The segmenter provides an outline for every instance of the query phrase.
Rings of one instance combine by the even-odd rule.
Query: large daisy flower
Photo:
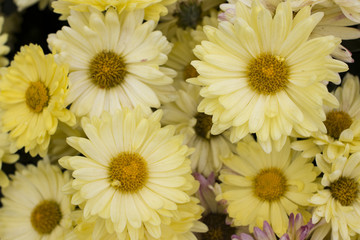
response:
[[[347,73],[343,80],[342,87],[338,87],[334,93],[335,97],[339,100],[340,104],[339,108],[333,110],[325,107],[326,117],[324,123],[328,133],[317,132],[312,134],[310,138],[292,143],[293,148],[299,151],[304,151],[303,155],[307,157],[312,157],[321,152],[330,160],[332,161],[339,156],[344,154],[347,144],[351,153],[360,151],[360,97],[359,78]]]
[[[93,115],[99,116],[104,110],[111,112],[124,107],[132,108],[139,105],[149,112],[151,107],[158,108],[160,103],[172,100],[174,90],[171,84],[175,71],[160,66],[167,62],[167,55],[171,49],[171,45],[159,31],[153,31],[156,24],[152,21],[143,22],[144,11],[140,10],[131,12],[125,12],[119,16],[114,8],[110,8],[104,13],[91,7],[89,12],[79,12],[73,11],[68,20],[70,27],[64,27],[55,34],[50,35],[48,41],[53,50],[57,52],[56,56],[60,62],[65,62],[69,64],[69,94],[68,103],[72,103],[70,109],[78,116]]]
[[[68,67],[64,64],[56,64],[52,54],[44,55],[43,51],[40,46],[30,44],[29,46],[23,46],[8,68],[4,69],[0,84],[0,106],[3,110],[1,116],[4,131],[10,131],[9,136],[15,142],[17,150],[25,146],[25,152],[29,151],[32,156],[39,154],[45,156],[50,140],[50,136],[54,134],[57,128],[59,120],[69,125],[74,125],[76,120],[74,115],[66,108],[65,101],[68,91]]]
[[[192,171],[204,174],[207,177],[212,171],[217,175],[223,165],[219,157],[229,155],[236,149],[235,144],[231,143],[228,138],[227,132],[217,135],[213,135],[209,132],[212,126],[211,116],[198,112],[197,108],[202,98],[199,94],[200,87],[183,82],[178,90],[178,98],[173,102],[163,105],[164,115],[162,121],[163,124],[168,125],[173,125],[177,128],[177,133],[185,134],[184,144],[194,149],[194,153],[190,157],[191,161]]]
[[[58,0],[52,3],[55,13],[61,14],[60,20],[65,20],[69,15],[72,9],[85,12],[88,11],[88,6],[92,6],[100,11],[104,11],[114,6],[118,14],[123,14],[124,12],[128,12],[135,11],[141,9],[145,9],[145,20],[151,20],[158,21],[160,17],[166,15],[168,12],[166,6],[172,4],[177,0],[122,0],[120,1],[108,0]]]
[[[194,53],[201,60],[192,62],[200,76],[191,83],[203,86],[200,93],[204,98],[200,104],[198,110],[212,116],[213,125],[211,130],[211,134],[218,134],[230,128],[231,132],[231,141],[235,142],[241,139],[249,133],[255,133],[260,144],[266,152],[271,152],[273,144],[279,151],[292,131],[308,137],[312,131],[327,131],[324,124],[325,116],[323,108],[324,104],[334,107],[339,106],[336,98],[328,92],[323,80],[340,83],[339,71],[345,71],[349,68],[345,63],[332,59],[329,55],[339,43],[339,39],[332,36],[321,37],[309,40],[309,35],[322,17],[322,13],[311,14],[311,7],[304,7],[294,16],[289,2],[279,4],[273,18],[270,11],[254,0],[251,10],[239,1],[236,6],[236,17],[235,22],[221,21],[218,28],[205,26],[204,31],[209,41],[204,41],[194,49]]]
[[[344,156],[338,157],[333,163],[329,163],[329,160],[325,156],[318,154],[316,157],[316,162],[319,168],[324,173],[321,182],[325,189],[320,190],[309,200],[315,207],[312,219],[313,223],[318,223],[323,217],[327,223],[331,223],[331,235],[333,240],[341,239],[348,240],[357,233],[360,234],[360,153],[358,152],[349,156],[346,152]]]
[[[190,198],[187,192],[195,187],[195,181],[191,174],[190,161],[187,157],[190,153],[188,147],[182,144],[183,136],[174,134],[175,129],[171,126],[160,128],[161,111],[156,111],[147,118],[139,107],[132,111],[127,109],[115,112],[113,116],[105,112],[100,119],[94,116],[91,120],[83,117],[82,126],[84,131],[88,138],[71,137],[67,138],[67,142],[85,156],[63,157],[58,161],[63,167],[73,170],[73,176],[72,187],[75,192],[72,198],[72,204],[82,204],[84,218],[89,220],[92,216],[104,218],[120,237],[130,236],[135,239],[142,238],[143,234],[148,234],[157,239],[161,236],[161,224],[170,222],[173,215],[172,211],[177,210],[179,204],[185,204],[189,202]]]
[[[263,221],[268,221],[277,235],[281,236],[286,232],[289,220],[288,215],[291,213],[296,213],[301,212],[307,222],[310,214],[303,208],[309,206],[308,200],[317,189],[318,185],[314,182],[318,174],[317,170],[311,162],[311,159],[303,158],[300,153],[290,149],[290,142],[286,141],[283,149],[279,152],[274,151],[269,154],[265,153],[257,142],[254,141],[252,137],[247,137],[244,142],[239,142],[237,149],[238,155],[234,155],[228,158],[224,158],[223,161],[228,168],[221,171],[220,177],[222,190],[222,194],[217,196],[217,200],[225,199],[228,204],[227,211],[230,217],[234,219],[235,226],[242,226],[249,225],[249,230],[253,231],[253,226],[262,227]]]
[[[2,190],[4,196],[1,200],[3,206],[0,210],[0,237],[4,240],[22,239],[43,240],[56,240],[65,239],[65,235],[73,229],[71,214],[74,208],[70,201],[70,197],[65,195],[62,191],[62,187],[70,180],[70,174],[67,172],[62,173],[59,167],[51,165],[43,161],[39,161],[37,167],[33,165],[29,165],[25,167],[21,165],[17,165],[17,170],[13,176],[10,185]]]

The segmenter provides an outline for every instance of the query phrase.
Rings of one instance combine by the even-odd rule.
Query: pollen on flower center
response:
[[[207,225],[209,229],[208,232],[201,234],[201,239],[212,240],[216,240],[231,239],[231,235],[235,234],[235,228],[230,226],[226,224],[226,214],[211,213],[204,217],[203,222]]]
[[[341,111],[334,110],[329,112],[326,116],[326,120],[324,122],[325,127],[326,126],[328,135],[336,139],[338,139],[343,131],[347,129],[351,126],[352,122],[352,120],[348,113]]]
[[[279,169],[275,168],[271,168],[267,169],[264,169],[260,171],[257,175],[254,180],[254,191],[255,195],[259,197],[261,200],[268,201],[272,201],[277,200],[282,196],[283,196],[287,188],[286,182],[287,182],[285,177]]]
[[[330,185],[330,191],[333,198],[339,201],[341,205],[345,206],[349,206],[352,205],[357,198],[358,192],[359,192],[358,188],[358,184],[354,179],[345,177],[340,177],[339,179],[334,182],[333,181]]]
[[[39,81],[35,82],[31,82],[25,93],[25,97],[27,106],[34,112],[37,113],[41,113],[44,108],[44,107],[48,106],[49,98],[49,92],[43,82]]]
[[[33,209],[33,210],[31,214],[31,223],[34,229],[40,234],[50,234],[54,229],[60,222],[62,218],[62,215],[59,204],[54,201],[45,200],[41,202]]]
[[[195,132],[197,135],[206,139],[209,139],[211,135],[210,132],[212,125],[212,118],[211,116],[204,113],[198,113],[195,117],[197,121],[194,127]]]
[[[202,12],[201,7],[197,0],[193,1],[193,0],[188,1],[190,2],[186,2],[184,1],[179,3],[178,8],[174,15],[179,17],[178,18],[177,25],[181,28],[185,29],[188,27],[195,29],[201,20],[201,18]]]
[[[108,89],[116,86],[120,84],[124,81],[125,76],[127,72],[125,63],[121,56],[111,51],[104,50],[97,54],[90,62],[89,68],[90,76],[92,80],[95,84],[101,88]]]
[[[282,90],[287,86],[288,82],[289,72],[289,68],[286,63],[284,59],[278,56],[275,56],[271,54],[263,54],[256,58],[251,61],[248,67],[248,83],[251,88],[258,93],[268,95],[274,94]]]
[[[116,157],[111,160],[109,167],[109,177],[111,181],[111,185],[116,188],[123,192],[128,192],[132,193],[136,192],[142,188],[145,184],[148,177],[148,173],[147,164],[145,160],[138,153],[128,152],[122,152]]]
[[[188,64],[184,69],[184,79],[193,78],[197,77],[199,75],[196,69],[190,64]]]

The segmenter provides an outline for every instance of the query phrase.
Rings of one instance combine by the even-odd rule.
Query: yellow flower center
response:
[[[39,113],[43,111],[44,107],[48,106],[49,98],[49,92],[43,82],[39,81],[35,82],[31,82],[25,93],[25,97],[27,106],[35,113]]]
[[[211,135],[210,132],[212,125],[212,119],[210,115],[207,115],[203,113],[198,113],[195,117],[197,121],[194,127],[194,129],[197,135],[206,139],[209,139]]]
[[[341,111],[334,110],[326,114],[326,119],[324,122],[325,127],[326,126],[328,135],[336,139],[338,139],[343,131],[347,129],[351,126],[352,122],[352,120],[348,113]]]
[[[231,235],[235,234],[235,228],[230,226],[226,224],[226,214],[211,213],[204,217],[205,218],[201,221],[208,226],[208,232],[200,234],[201,238],[199,239],[214,240],[218,240],[231,239]]]
[[[348,206],[352,205],[357,198],[358,192],[359,192],[358,188],[358,184],[354,179],[345,177],[340,177],[339,179],[334,182],[333,181],[330,185],[330,191],[333,198],[340,202],[340,204],[344,206]]]
[[[54,201],[45,200],[41,202],[33,209],[33,210],[31,214],[31,223],[34,229],[40,234],[50,234],[60,222],[61,218],[62,220],[62,215],[59,204]]]
[[[138,153],[122,152],[116,157],[111,160],[109,167],[109,176],[111,181],[111,185],[116,188],[123,192],[132,193],[136,192],[142,188],[145,184],[148,177],[148,173],[147,164],[145,160]]]
[[[285,177],[280,170],[281,169],[275,168],[270,168],[268,169],[264,169],[260,171],[257,175],[254,180],[254,189],[255,195],[259,197],[261,200],[266,201],[272,201],[277,200],[284,195],[285,192],[287,188],[286,182],[287,182]]]
[[[125,76],[127,72],[126,70],[126,66],[121,56],[111,51],[104,50],[99,53],[91,60],[89,68],[91,78],[94,83],[101,88],[109,89],[116,86],[120,84],[124,81]]]
[[[196,69],[190,64],[188,64],[184,69],[184,76],[185,80],[189,78],[194,78],[198,76],[199,75]]]
[[[258,57],[252,60],[249,65],[248,70],[248,83],[251,88],[258,93],[268,95],[274,94],[284,89],[288,83],[289,69],[284,59],[278,56],[275,56],[271,54],[263,54]]]

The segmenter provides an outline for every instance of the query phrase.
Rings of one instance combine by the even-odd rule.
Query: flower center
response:
[[[265,169],[261,170],[259,174],[255,177],[254,182],[254,189],[255,195],[259,197],[262,200],[267,201],[271,201],[278,200],[285,192],[287,187],[286,186],[286,179],[285,177],[279,169],[275,168],[268,168],[270,169]]]
[[[258,57],[252,60],[249,65],[248,70],[248,83],[251,88],[258,93],[268,95],[274,94],[284,89],[288,83],[289,69],[284,59],[278,56],[274,56],[271,54],[263,54]]]
[[[330,185],[330,191],[332,195],[333,198],[339,201],[341,205],[345,206],[349,206],[356,200],[358,192],[358,184],[354,179],[345,177],[340,177],[339,179],[334,182],[333,181]]]
[[[178,17],[178,19],[177,23],[178,27],[185,29],[188,27],[195,29],[198,24],[200,23],[201,19],[202,12],[200,4],[196,3],[199,1],[193,0],[189,0],[188,2],[182,1],[184,2],[180,2],[178,6],[178,10],[173,14]]]
[[[209,214],[203,218],[203,222],[207,225],[209,229],[208,232],[204,233],[201,234],[201,239],[212,240],[216,240],[231,239],[231,235],[235,234],[235,228],[232,227],[226,224],[226,214],[211,213]]]
[[[334,110],[326,114],[326,119],[324,122],[325,127],[326,125],[327,133],[328,135],[336,139],[338,139],[343,131],[351,126],[352,122],[352,120],[348,113],[341,111]]]
[[[190,64],[188,64],[184,69],[184,76],[185,80],[189,78],[194,78],[198,76],[199,76],[199,75],[196,69]]]
[[[212,119],[210,115],[207,115],[203,113],[198,113],[195,117],[197,121],[194,127],[194,129],[197,135],[206,139],[210,139],[210,135],[211,136],[210,132],[212,125]]]
[[[25,97],[27,106],[33,111],[36,113],[42,112],[43,108],[47,106],[48,106],[49,98],[49,92],[45,85],[40,81],[36,81],[38,82],[31,82],[25,93]]]
[[[109,89],[118,85],[123,82],[126,74],[126,66],[121,56],[111,51],[104,50],[99,53],[91,60],[89,68],[91,78],[94,83],[101,88]]]
[[[40,234],[50,234],[59,223],[62,218],[62,215],[59,204],[54,201],[45,200],[41,202],[33,209],[33,210],[31,214],[31,223],[34,229]]]
[[[145,184],[148,177],[147,162],[137,153],[122,152],[116,157],[111,160],[109,167],[109,176],[111,181],[111,185],[116,188],[123,192],[129,193],[128,192],[132,193],[136,192],[142,188]]]

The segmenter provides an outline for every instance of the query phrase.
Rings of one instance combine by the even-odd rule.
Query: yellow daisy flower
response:
[[[17,170],[13,176],[11,176],[12,181],[8,187],[1,189],[4,196],[1,200],[3,206],[0,210],[0,238],[3,240],[25,239],[40,240],[58,240],[65,239],[65,235],[72,230],[72,225],[71,214],[74,208],[70,202],[70,197],[65,195],[62,191],[62,187],[70,180],[70,174],[67,172],[62,173],[59,167],[51,165],[43,161],[39,161],[36,168],[33,164],[25,167],[21,165],[17,165]]]
[[[17,150],[25,146],[25,152],[29,152],[33,156],[38,155],[43,156],[46,154],[50,139],[50,136],[54,134],[57,128],[59,120],[69,125],[74,125],[76,120],[74,115],[70,111],[66,109],[65,100],[67,96],[68,86],[68,69],[66,65],[59,65],[55,63],[53,54],[44,55],[43,51],[40,46],[32,45],[22,47],[20,51],[16,55],[8,68],[4,69],[0,84],[1,93],[0,96],[0,106],[4,112],[1,116],[4,131],[10,131],[9,136],[15,142]]]
[[[266,152],[271,152],[273,145],[278,152],[285,143],[287,137],[294,131],[303,136],[309,136],[311,132],[320,131],[325,132],[325,114],[322,108],[324,104],[334,107],[339,106],[336,98],[328,92],[323,80],[339,83],[340,78],[337,72],[349,69],[345,63],[332,59],[329,55],[339,43],[339,39],[332,36],[322,37],[308,40],[310,34],[322,17],[322,13],[311,14],[311,7],[304,7],[294,16],[289,2],[279,4],[273,18],[270,11],[255,1],[251,9],[240,2],[236,4],[236,19],[233,24],[227,21],[220,22],[218,28],[205,26],[204,31],[209,41],[204,41],[194,49],[194,53],[201,60],[191,62],[200,75],[196,80],[192,80],[191,83],[203,86],[200,93],[204,98],[200,104],[198,110],[212,116],[213,125],[210,133],[215,135],[231,128],[231,141],[235,142],[241,139],[249,133],[256,133],[258,141]]]
[[[311,159],[303,158],[300,153],[290,149],[290,142],[287,140],[282,150],[279,152],[274,151],[268,154],[263,151],[260,145],[249,136],[243,142],[239,142],[237,149],[238,155],[234,155],[228,158],[223,159],[224,164],[230,169],[222,169],[219,179],[223,182],[221,183],[222,193],[216,197],[218,201],[222,199],[226,200],[228,205],[227,211],[230,217],[234,219],[234,226],[241,226],[249,225],[249,230],[253,231],[254,226],[261,228],[264,221],[267,221],[278,236],[282,236],[287,231],[288,223],[288,216],[291,212],[295,214],[299,212],[304,216],[306,223],[309,219],[310,215],[304,208],[309,206],[308,200],[317,189],[318,185],[314,182],[319,173],[311,162]]]
[[[18,155],[13,153],[17,150],[10,142],[11,141],[8,135],[8,133],[4,132],[0,132],[0,187],[4,187],[8,186],[9,182],[9,180],[6,174],[1,170],[2,164],[3,163],[10,164],[15,162],[19,159]],[[1,127],[1,121],[0,123],[0,129]]]
[[[185,135],[184,144],[194,149],[194,153],[190,156],[192,171],[204,174],[206,176],[213,172],[217,175],[223,165],[219,157],[224,157],[229,155],[235,151],[235,144],[231,143],[226,133],[215,135],[210,134],[210,130],[212,126],[211,116],[197,112],[197,106],[203,98],[199,95],[200,87],[183,82],[182,84],[179,83],[178,95],[177,99],[173,102],[163,105],[164,115],[161,122],[166,125],[174,125],[176,128],[176,132]]]
[[[360,235],[360,153],[358,152],[350,155],[346,152],[344,156],[339,157],[331,164],[325,156],[318,154],[316,157],[316,162],[318,167],[324,173],[321,182],[325,189],[319,191],[309,200],[315,207],[312,218],[312,222],[317,224],[323,217],[327,223],[331,223],[331,235],[332,239],[339,239],[350,240],[350,236],[354,236],[356,233]]]
[[[82,126],[88,139],[76,137],[67,138],[67,142],[85,156],[64,157],[59,160],[60,165],[74,171],[72,176],[76,179],[71,183],[75,193],[72,198],[72,204],[82,204],[84,218],[88,219],[92,216],[100,217],[108,221],[106,226],[111,227],[121,236],[129,236],[134,239],[142,238],[143,234],[148,234],[155,238],[160,238],[162,217],[172,218],[172,211],[178,209],[178,204],[184,204],[189,202],[190,198],[186,191],[193,189],[195,181],[191,174],[190,161],[187,157],[190,153],[188,146],[182,145],[183,136],[174,134],[175,129],[171,126],[160,128],[161,111],[156,111],[147,118],[139,107],[132,111],[127,109],[117,111],[113,116],[105,112],[100,119],[94,116],[91,120],[83,117]]]
[[[72,11],[72,15],[68,19],[70,27],[64,27],[55,34],[51,34],[47,40],[55,53],[58,60],[69,64],[69,95],[67,103],[71,104],[70,110],[80,117],[85,116],[99,116],[104,110],[112,113],[124,107],[133,108],[139,105],[150,114],[152,108],[159,108],[161,103],[172,100],[175,90],[171,84],[176,73],[172,70],[161,66],[167,62],[167,55],[170,51],[172,46],[159,31],[153,31],[156,23],[149,21],[143,23],[144,11],[140,10],[131,12],[125,12],[119,16],[114,8],[110,8],[104,13],[91,7],[90,12],[80,12]]]
[[[4,56],[8,54],[10,52],[10,48],[4,44],[6,43],[8,39],[8,35],[6,33],[2,33],[0,36],[0,67],[4,67],[8,65],[9,62],[7,58],[5,57]],[[2,32],[4,23],[4,17],[0,17],[0,33]]]
[[[293,148],[299,151],[304,151],[303,154],[306,157],[313,157],[318,153],[323,152],[327,159],[332,161],[345,153],[346,147],[348,145],[350,153],[352,153],[360,151],[360,97],[359,78],[348,73],[345,76],[342,83],[342,87],[338,87],[333,93],[338,100],[340,104],[339,108],[333,110],[325,107],[326,119],[324,122],[328,133],[317,132],[312,134],[310,138],[291,143]]]
[[[119,1],[109,0],[58,0],[53,2],[52,7],[54,8],[54,12],[61,14],[60,20],[66,20],[70,14],[71,8],[77,11],[88,12],[88,6],[92,6],[100,11],[105,11],[113,6],[115,8],[117,13],[121,14],[124,12],[128,12],[135,11],[141,9],[145,9],[145,20],[151,20],[158,21],[160,17],[166,15],[168,12],[166,6],[172,4],[177,0],[123,0]]]

